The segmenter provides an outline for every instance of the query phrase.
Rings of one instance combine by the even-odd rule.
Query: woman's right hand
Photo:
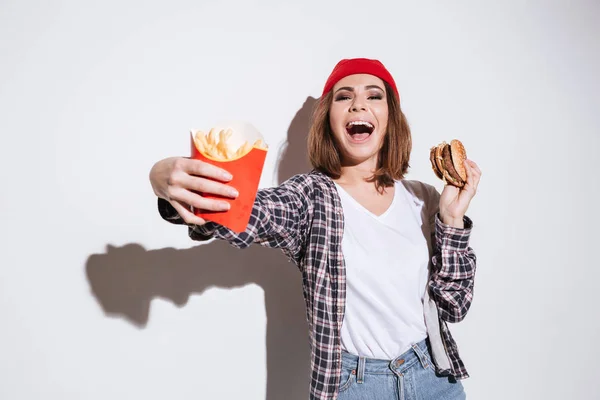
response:
[[[172,205],[187,224],[203,225],[206,221],[191,212],[190,205],[197,209],[215,211],[227,211],[230,206],[228,202],[221,200],[204,198],[200,193],[216,195],[228,198],[236,198],[239,194],[234,188],[222,182],[229,182],[232,177],[227,171],[202,161],[179,157],[173,157],[160,160],[152,167],[149,176],[152,187],[157,196],[166,200]]]

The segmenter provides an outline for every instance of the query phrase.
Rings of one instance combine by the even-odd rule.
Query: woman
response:
[[[196,160],[170,158],[157,162],[149,174],[152,186],[159,199],[159,212],[168,221],[188,224],[190,236],[196,240],[220,238],[241,249],[255,243],[281,249],[301,270],[311,346],[310,399],[465,399],[465,394],[459,380],[468,376],[446,324],[462,320],[471,305],[476,256],[468,244],[472,222],[465,214],[479,182],[481,172],[474,162],[466,160],[467,184],[461,189],[447,185],[440,196],[433,186],[405,179],[411,148],[410,130],[400,107],[400,99],[393,77],[378,60],[350,59],[338,63],[327,81],[314,113],[308,141],[309,156],[314,169],[311,173],[294,176],[276,188],[260,189],[246,231],[239,235],[214,223],[204,221],[190,212],[189,207],[218,211],[228,209],[228,202],[204,198],[193,191],[235,198],[237,193],[225,183],[230,179],[227,172]]]

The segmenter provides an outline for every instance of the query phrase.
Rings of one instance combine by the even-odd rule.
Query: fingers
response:
[[[239,195],[238,191],[234,188],[228,185],[212,180],[188,175],[181,178],[181,186],[188,189],[206,194],[211,194],[234,199]]]
[[[183,188],[173,188],[170,194],[171,199],[185,204],[199,210],[210,211],[226,211],[230,209],[230,204],[224,200],[206,198],[199,194]]]
[[[177,167],[181,169],[187,173],[191,175],[212,179],[224,182],[229,182],[232,178],[231,174],[227,171],[223,169],[208,163],[199,160],[189,159],[180,159]]]
[[[236,198],[239,192],[225,183],[233,178],[227,171],[202,161],[182,158],[172,160],[170,168],[165,168],[164,188],[165,198],[170,202],[187,224],[203,225],[206,221],[193,213],[190,208],[206,211],[222,212],[230,209],[230,203],[223,199],[214,199],[205,197],[204,195],[214,195],[226,198]]]
[[[480,175],[482,174],[481,171],[476,163],[471,160],[468,160],[467,158],[466,162],[474,171],[476,173]]]
[[[474,185],[476,188],[480,180],[482,173],[476,163],[470,160],[468,160],[467,159],[470,170],[472,176],[475,182]]]
[[[197,216],[193,213],[184,205],[180,202],[176,200],[171,200],[170,202],[179,214],[187,224],[203,225],[207,222],[205,220]]]
[[[221,200],[207,199],[202,195],[214,195],[232,199],[237,198],[238,194],[236,189],[228,185],[207,179],[192,176],[182,173],[173,175],[167,188],[167,194],[168,200],[177,200],[199,209],[215,211],[224,211],[228,210],[230,206],[227,201]]]
[[[477,165],[477,164],[470,160],[465,160],[465,163],[464,163],[467,174],[467,184],[465,185],[465,189],[472,192],[473,195],[475,195],[481,176],[481,171]]]
[[[166,183],[166,193],[169,200],[173,199],[181,201],[194,200],[197,204],[187,203],[190,205],[204,209],[211,209],[215,206],[209,206],[212,208],[203,208],[208,206],[201,201],[202,197],[191,193],[195,191],[200,193],[220,196],[227,198],[236,198],[239,194],[236,189],[219,181],[226,181],[231,179],[231,175],[224,170],[213,165],[198,160],[182,159],[176,159]]]

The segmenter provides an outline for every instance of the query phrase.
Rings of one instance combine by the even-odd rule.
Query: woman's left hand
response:
[[[475,162],[467,159],[464,163],[467,175],[467,179],[466,183],[461,189],[454,186],[447,184],[444,188],[441,195],[439,205],[441,221],[446,224],[458,228],[464,228],[463,218],[473,197],[475,196],[481,175],[481,171]]]

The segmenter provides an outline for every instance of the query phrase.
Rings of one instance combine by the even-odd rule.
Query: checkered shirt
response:
[[[277,187],[258,190],[247,230],[239,234],[210,221],[203,226],[189,225],[189,235],[193,240],[221,239],[238,248],[245,248],[254,243],[280,249],[301,271],[311,348],[310,399],[336,399],[341,371],[341,328],[345,310],[346,288],[345,264],[342,252],[342,241],[344,229],[344,217],[340,199],[332,179],[316,170],[308,174],[296,175]],[[476,255],[468,245],[472,222],[468,217],[464,216],[465,228],[460,230],[441,223],[437,207],[426,211],[429,218],[432,252],[427,294],[431,297],[435,316],[433,325],[428,325],[428,335],[432,343],[438,342],[443,354],[433,354],[438,374],[461,379],[469,377],[446,322],[458,322],[464,318],[472,302]],[[185,223],[171,205],[163,199],[159,199],[159,212],[166,221],[181,224]],[[428,203],[439,202],[439,194],[433,186],[411,181],[419,185],[426,196],[434,196]]]

